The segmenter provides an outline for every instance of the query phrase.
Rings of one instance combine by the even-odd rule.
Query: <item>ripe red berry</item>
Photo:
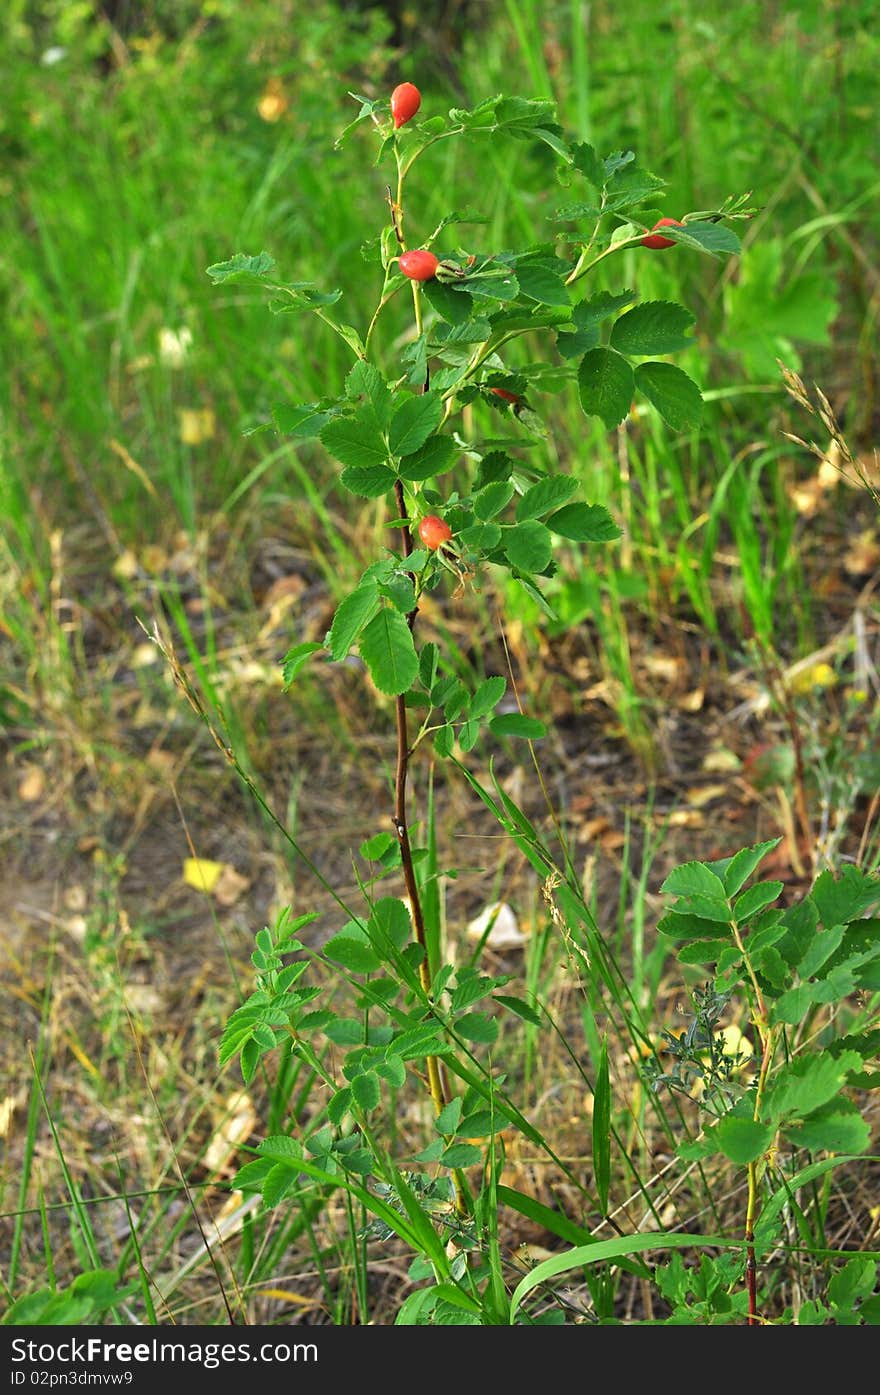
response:
[[[499,387],[493,387],[489,390],[494,394],[505,400],[513,403],[517,403],[521,400],[519,395]]]
[[[426,281],[435,277],[439,263],[438,258],[428,250],[413,250],[402,253],[399,259],[399,266],[404,275],[415,281]]]
[[[641,245],[656,250],[672,247],[676,245],[674,240],[658,235],[649,234],[641,238]],[[679,220],[668,218],[661,218],[654,226],[654,230],[666,226],[673,226],[680,227],[684,226]]]
[[[411,120],[419,110],[421,102],[421,95],[417,87],[408,82],[398,85],[392,92],[390,102],[395,129],[399,128]]]
[[[435,515],[428,515],[421,520],[418,531],[421,540],[429,550],[436,550],[452,538],[452,530],[444,520]]]

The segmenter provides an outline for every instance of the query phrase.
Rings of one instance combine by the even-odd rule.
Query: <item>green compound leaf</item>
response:
[[[617,320],[611,332],[610,345],[620,353],[631,356],[647,356],[672,353],[690,346],[695,341],[685,332],[694,324],[695,316],[684,307],[676,303],[664,301],[647,301],[630,310]]]
[[[360,640],[360,653],[378,690],[389,695],[397,695],[406,692],[415,680],[418,672],[418,658],[410,629],[404,616],[398,610],[384,607],[370,622],[362,632]]]
[[[408,456],[418,450],[436,430],[442,418],[444,409],[440,393],[429,392],[416,396],[405,397],[393,415],[389,431],[389,445],[394,456]]]
[[[536,520],[530,520],[505,529],[503,537],[504,550],[512,566],[529,573],[540,573],[547,567],[552,557],[552,539],[548,528]]]
[[[599,416],[608,429],[612,429],[625,419],[631,407],[635,386],[633,371],[626,359],[612,349],[596,348],[587,353],[582,360],[578,372],[578,382],[581,405],[586,414]]]
[[[327,646],[334,661],[338,662],[345,658],[352,644],[371,618],[378,604],[377,586],[372,581],[360,586],[340,603],[336,611],[332,625],[327,638]]]
[[[546,521],[546,525],[551,531],[572,541],[587,542],[602,542],[611,541],[621,536],[622,531],[604,506],[573,502],[552,514]]]
[[[673,365],[661,362],[647,362],[639,365],[635,371],[635,384],[673,430],[686,430],[699,426],[703,413],[703,398],[697,385],[685,372]]]
[[[577,482],[569,476],[560,475],[547,477],[529,488],[519,500],[516,510],[516,518],[519,523],[538,518],[566,503],[577,489]]]

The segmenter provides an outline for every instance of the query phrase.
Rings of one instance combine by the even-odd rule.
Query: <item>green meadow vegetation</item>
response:
[[[877,1068],[880,1027],[878,281],[874,92],[879,52],[868,5],[658,2],[650,7],[549,0],[395,5],[9,0],[0,23],[0,276],[5,314],[0,385],[0,720],[4,741],[0,961],[4,978],[0,1291],[8,1324],[851,1325],[880,1323]],[[417,82],[422,105],[394,132],[387,102],[399,82]],[[431,244],[442,264],[408,281],[399,253]],[[662,216],[671,246],[642,243]]]

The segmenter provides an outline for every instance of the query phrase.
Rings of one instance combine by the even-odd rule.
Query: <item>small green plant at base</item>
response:
[[[623,151],[601,158],[590,145],[568,141],[549,102],[501,97],[415,123],[419,102],[399,88],[390,104],[366,100],[341,139],[370,122],[380,141],[378,160],[395,163],[388,224],[373,247],[384,278],[377,306],[365,333],[334,316],[341,292],[279,279],[269,254],[237,256],[208,270],[216,284],[245,279],[265,286],[274,313],[314,313],[343,341],[354,360],[340,392],[304,404],[279,403],[267,425],[300,442],[317,439],[340,464],[339,486],[360,499],[390,499],[394,540],[339,603],[325,641],[292,645],[283,663],[286,685],[321,653],[340,664],[355,646],[376,689],[394,702],[397,747],[390,827],[362,844],[364,903],[315,955],[298,936],[312,917],[282,917],[257,935],[253,958],[258,986],[226,1026],[220,1061],[239,1058],[247,1082],[265,1056],[285,1042],[325,1087],[325,1105],[303,1131],[266,1138],[234,1181],[271,1207],[341,1190],[362,1209],[364,1240],[398,1236],[414,1255],[410,1278],[422,1283],[399,1308],[398,1323],[512,1323],[615,1318],[601,1266],[612,1263],[647,1280],[652,1273],[640,1256],[651,1249],[722,1248],[693,1272],[676,1259],[656,1273],[657,1287],[679,1321],[759,1321],[757,1263],[776,1243],[787,1176],[773,1158],[777,1136],[803,1152],[864,1150],[868,1129],[840,1090],[858,1082],[875,1039],[864,1023],[818,1054],[802,1036],[834,1000],[875,989],[872,926],[862,915],[878,899],[877,882],[852,868],[786,911],[774,909],[782,883],[758,883],[741,893],[771,842],[713,864],[688,863],[667,878],[663,889],[679,898],[660,926],[687,964],[715,964],[715,979],[699,995],[693,1029],[675,1041],[671,1073],[652,1061],[651,1083],[683,1090],[699,1074],[712,1123],[680,1147],[682,1159],[699,1162],[717,1153],[748,1171],[748,1202],[740,1235],[620,1235],[610,1241],[501,1182],[509,1129],[553,1161],[597,1221],[610,1216],[611,1146],[627,1152],[614,1126],[607,1048],[595,1052],[591,1183],[577,1176],[515,1102],[515,1083],[493,1054],[507,1013],[544,1032],[557,1028],[544,1002],[504,993],[509,976],[445,962],[434,900],[441,869],[432,846],[412,841],[407,788],[411,760],[424,745],[456,767],[538,875],[571,957],[620,1002],[620,981],[569,860],[547,844],[492,770],[490,789],[463,762],[486,728],[495,739],[541,740],[546,725],[522,709],[497,712],[508,685],[500,674],[469,687],[434,642],[419,642],[417,620],[422,600],[451,578],[458,592],[501,572],[553,620],[541,581],[556,574],[562,547],[611,543],[621,532],[605,505],[580,499],[574,476],[541,468],[527,457],[545,430],[538,405],[545,379],[570,378],[585,414],[612,430],[625,419],[637,394],[676,432],[699,426],[703,403],[698,385],[667,357],[689,346],[694,318],[684,306],[663,300],[641,302],[633,290],[589,292],[589,275],[618,253],[642,247],[731,255],[740,243],[723,221],[749,216],[745,198],[678,219],[656,218],[662,183]],[[450,212],[416,251],[407,249],[406,180],[416,162],[443,139],[501,137],[543,144],[557,161],[560,181],[580,197],[555,210],[559,233],[517,251],[450,245],[453,228],[483,221],[469,210]],[[575,1248],[524,1273],[501,1253],[497,1218],[502,1204],[541,1224]],[[403,1166],[382,1125],[413,1078],[432,1101],[434,1137]],[[742,996],[761,1046],[757,1077],[743,1084],[740,1059],[716,1047],[716,1026],[732,999]],[[390,368],[375,345],[390,306],[402,291],[412,296],[413,334]],[[318,957],[348,988],[357,1016],[318,1003],[324,988],[304,985],[309,959]],[[568,1310],[553,1281],[569,1270],[582,1271],[594,1308]],[[377,895],[378,882],[401,877],[407,898]],[[872,1310],[862,1270],[852,1286],[867,1320]],[[552,341],[555,357],[532,359],[536,334]],[[768,1179],[783,1180],[761,1212],[758,1197]],[[490,414],[491,434],[479,439],[480,409]],[[635,1043],[645,1028],[628,1023]]]

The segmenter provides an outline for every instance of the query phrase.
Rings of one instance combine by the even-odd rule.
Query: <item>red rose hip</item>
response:
[[[517,403],[521,400],[519,395],[499,387],[493,387],[489,390],[493,393],[506,401]]]
[[[405,252],[399,257],[399,266],[403,274],[412,280],[421,282],[429,280],[435,277],[439,264],[438,258],[428,250],[414,250]]]
[[[428,549],[435,550],[452,539],[452,530],[444,520],[435,515],[428,515],[421,520],[418,530],[420,539]]]
[[[411,120],[420,108],[421,100],[421,95],[417,87],[407,82],[399,85],[392,92],[390,102],[392,116],[394,120],[395,129],[398,129]]]
[[[675,241],[660,235],[653,235],[656,229],[666,226],[684,227],[684,225],[678,220],[670,218],[662,218],[655,225],[651,233],[641,238],[641,245],[656,250],[668,248],[675,246]]]

